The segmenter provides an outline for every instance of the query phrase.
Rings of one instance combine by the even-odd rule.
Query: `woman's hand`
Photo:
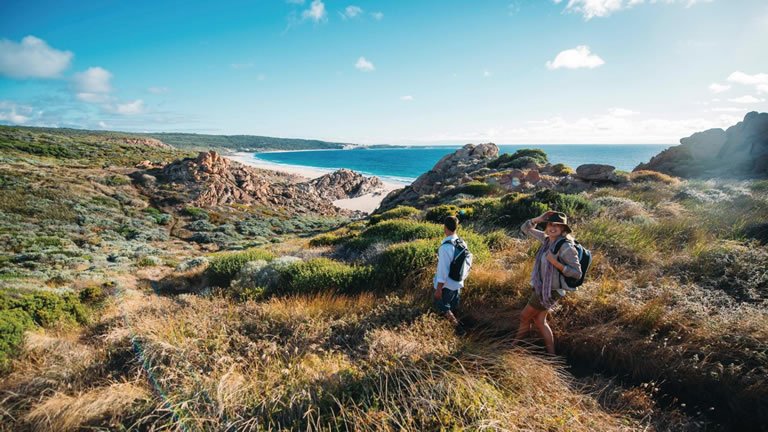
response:
[[[547,260],[554,266],[560,270],[562,269],[560,267],[561,265],[558,260],[556,255],[555,255],[550,251],[548,251],[546,257]]]
[[[533,218],[533,222],[537,224],[545,222],[549,217],[552,214],[557,213],[554,211],[549,210],[551,211],[547,211],[538,217],[534,219]]]

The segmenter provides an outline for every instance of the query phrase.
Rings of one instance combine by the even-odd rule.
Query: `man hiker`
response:
[[[444,221],[444,232],[446,236],[443,240],[438,250],[438,262],[434,282],[434,294],[435,306],[439,313],[443,314],[454,326],[457,334],[462,335],[466,332],[453,313],[459,305],[460,291],[464,285],[464,281],[471,265],[471,256],[464,243],[456,234],[459,223],[458,218],[454,216],[447,216]]]

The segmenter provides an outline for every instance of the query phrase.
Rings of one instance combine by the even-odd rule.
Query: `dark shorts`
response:
[[[529,296],[528,304],[534,308],[541,311],[548,310],[542,304],[540,298],[533,289],[530,298]],[[552,291],[551,295],[552,305],[554,307],[558,300],[563,297],[556,291]]]
[[[460,295],[458,290],[454,291],[447,288],[443,288],[442,294],[442,298],[439,300],[435,299],[434,302],[436,308],[442,315],[450,311],[457,309],[459,305]]]

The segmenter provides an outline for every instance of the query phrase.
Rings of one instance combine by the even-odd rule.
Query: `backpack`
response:
[[[452,244],[454,247],[454,255],[450,265],[449,274],[449,278],[455,281],[460,282],[464,281],[468,275],[472,264],[473,256],[466,244],[461,238],[458,238],[454,241],[448,240],[442,243],[441,246],[445,244]]]
[[[569,288],[576,288],[582,285],[587,272],[591,264],[592,258],[591,251],[583,247],[578,241],[573,241],[577,251],[580,265],[582,272],[581,278],[575,279],[577,278],[564,277],[566,283]],[[569,239],[560,239],[555,245],[553,254],[557,255],[561,247]]]

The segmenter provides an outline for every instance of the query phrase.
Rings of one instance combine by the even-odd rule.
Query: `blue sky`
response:
[[[122,1],[108,0],[68,2],[29,0],[0,3],[0,123],[136,131],[172,131],[313,138],[358,143],[455,143],[490,141],[501,143],[672,143],[694,131],[732,125],[751,110],[768,111],[768,4],[763,0],[655,0],[375,1],[293,0],[219,1]]]

